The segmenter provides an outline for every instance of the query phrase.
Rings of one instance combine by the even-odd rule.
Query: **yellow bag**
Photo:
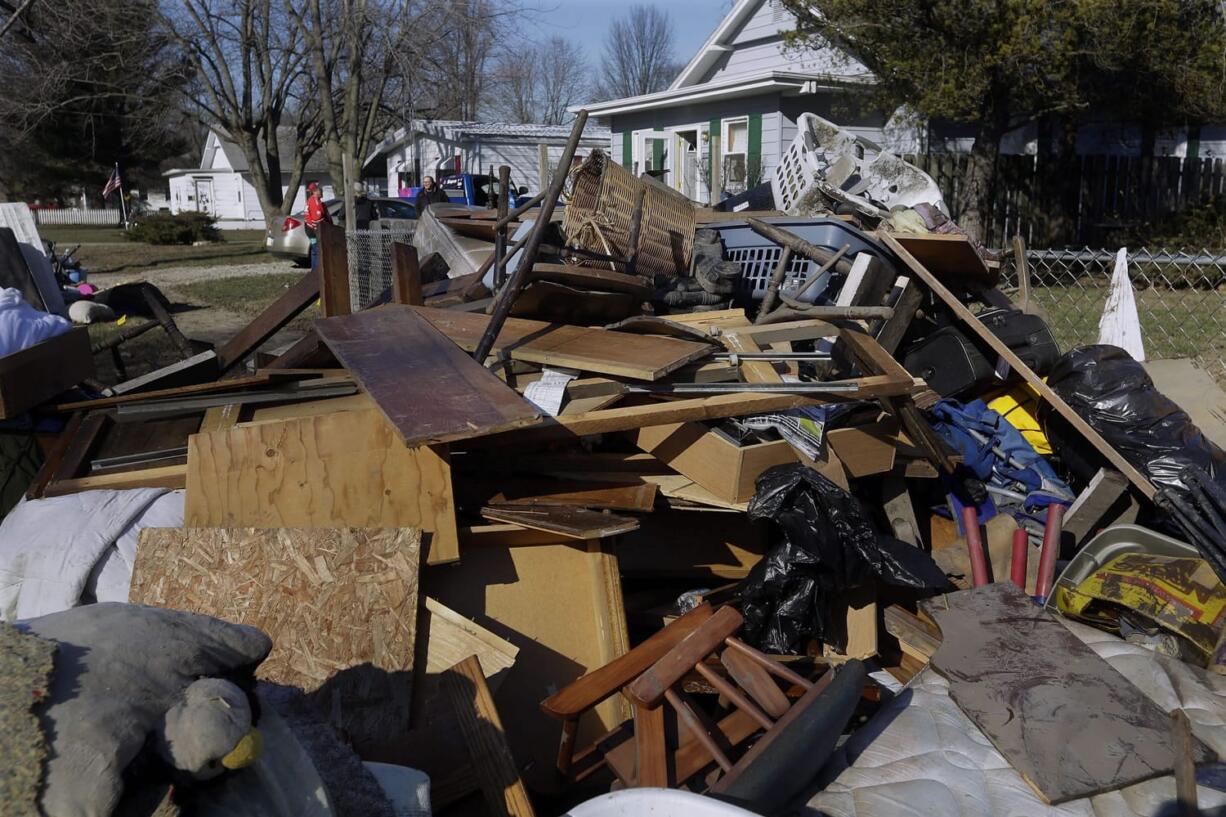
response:
[[[1038,421],[1037,415],[1040,399],[1038,393],[1029,384],[1021,383],[1001,392],[987,402],[988,408],[996,412],[1017,429],[1038,454],[1044,456],[1052,454],[1051,446]]]

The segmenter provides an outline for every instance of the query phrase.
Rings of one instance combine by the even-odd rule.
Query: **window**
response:
[[[413,205],[405,202],[387,201],[379,201],[377,204],[379,218],[392,219],[412,219],[416,218],[416,214]]]
[[[745,189],[747,172],[748,140],[748,117],[724,120],[722,127],[722,176],[724,188],[730,192],[739,193]]]

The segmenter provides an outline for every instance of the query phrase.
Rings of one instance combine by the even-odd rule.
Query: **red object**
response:
[[[331,221],[330,216],[320,196],[312,196],[308,198],[305,219],[305,223],[307,227],[313,230],[317,228],[322,223]]]
[[[1027,532],[1023,529],[1019,528],[1013,532],[1011,563],[1011,581],[1024,591],[1026,586],[1028,559],[1028,550],[1029,538]]]
[[[102,191],[102,198],[105,199],[114,192],[120,189],[121,185],[121,179],[117,165],[115,165]]]
[[[1036,597],[1045,600],[1051,592],[1054,582],[1055,566],[1059,551],[1062,528],[1062,520],[1065,507],[1059,504],[1053,504],[1048,506],[1044,535],[1036,584]]]
[[[301,226],[302,222],[293,216],[284,218],[283,227],[283,232],[287,233]]]
[[[982,540],[977,509],[972,506],[964,506],[962,510],[962,519],[972,570],[973,586],[979,587],[990,583],[987,561]]]

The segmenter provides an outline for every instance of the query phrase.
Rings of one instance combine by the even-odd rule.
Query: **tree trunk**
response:
[[[987,99],[981,114],[974,144],[962,178],[962,206],[957,223],[976,241],[986,242],[991,238],[990,233],[994,221],[995,197],[1001,139],[1006,132],[1007,122],[1007,108],[998,101]]]

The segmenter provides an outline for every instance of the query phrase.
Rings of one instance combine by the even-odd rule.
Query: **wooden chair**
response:
[[[617,660],[573,682],[541,704],[543,711],[564,723],[557,769],[577,781],[606,766],[625,786],[679,787],[715,763],[718,774],[735,782],[764,750],[754,748],[735,761],[738,749],[755,736],[764,735],[756,743],[770,745],[772,733],[796,721],[829,686],[836,673],[827,672],[815,683],[733,637],[744,622],[739,612],[729,606],[714,611],[706,603],[687,613]],[[577,752],[574,745],[580,716],[619,691],[633,704],[634,718]],[[718,693],[728,712],[714,721],[695,705],[682,686],[694,674]],[[805,689],[804,695],[793,704],[778,683]],[[828,741],[832,747],[842,728],[841,723]]]

